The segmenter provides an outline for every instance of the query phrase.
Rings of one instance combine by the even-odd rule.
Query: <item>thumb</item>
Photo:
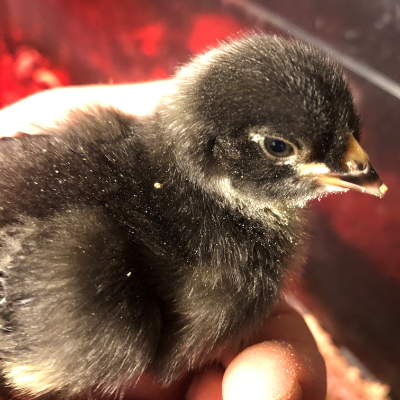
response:
[[[302,390],[298,378],[300,373],[301,363],[291,345],[283,342],[270,341],[260,343],[252,346],[246,349],[235,358],[226,370],[223,381],[223,400],[242,400],[247,398],[254,400],[299,400],[303,398]]]

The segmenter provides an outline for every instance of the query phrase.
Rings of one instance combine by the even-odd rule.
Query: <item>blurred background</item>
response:
[[[168,78],[195,53],[203,51],[229,36],[237,36],[242,32],[257,30],[307,41],[333,55],[343,66],[353,88],[356,102],[362,115],[364,129],[362,143],[389,190],[384,200],[357,193],[331,196],[315,203],[311,209],[311,230],[313,237],[308,261],[301,281],[293,284],[293,293],[313,313],[347,359],[358,366],[365,377],[379,380],[389,385],[391,399],[400,400],[400,138],[398,131],[400,124],[400,3],[395,0],[92,0],[0,0],[0,108],[38,91],[58,86],[87,84],[139,82]],[[355,399],[348,395],[336,393],[334,399]]]

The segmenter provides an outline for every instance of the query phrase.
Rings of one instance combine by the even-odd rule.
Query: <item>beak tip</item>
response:
[[[381,194],[380,196],[381,198],[385,195],[388,190],[388,187],[384,184],[382,184],[379,189],[380,194]]]

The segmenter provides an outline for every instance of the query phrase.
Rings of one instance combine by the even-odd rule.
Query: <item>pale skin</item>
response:
[[[220,367],[211,367],[199,372],[191,374],[167,388],[159,388],[147,374],[126,392],[125,398],[131,400],[276,400],[323,400],[326,396],[326,374],[324,362],[318,350],[313,337],[303,319],[293,308],[286,304],[281,304],[265,323],[263,328],[255,335],[250,346],[239,353],[235,350],[223,356]],[[50,126],[66,117],[68,110],[92,104],[99,104],[116,108],[133,115],[143,116],[151,112],[161,95],[171,90],[171,83],[167,81],[132,85],[109,85],[61,88],[38,93],[0,111],[0,136],[12,136],[20,132],[37,133],[41,126]]]

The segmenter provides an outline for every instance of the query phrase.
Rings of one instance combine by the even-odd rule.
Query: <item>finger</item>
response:
[[[170,92],[173,87],[171,81],[160,81],[139,84],[117,85],[99,85],[76,87],[69,87],[59,88],[37,93],[1,110],[0,114],[1,136],[12,136],[19,131],[32,134],[38,133],[41,126],[52,127],[56,121],[63,121],[71,109],[80,109],[96,104],[108,107],[113,107],[129,114],[141,116],[151,113],[161,96]]]
[[[299,360],[292,348],[288,345],[283,343],[270,341],[272,342],[265,342],[249,347],[235,358],[226,371],[223,381],[223,400],[236,400],[248,398],[254,400],[297,400],[302,398],[302,389],[298,382],[299,368]]]
[[[223,377],[224,373],[222,369],[210,369],[195,377],[190,385],[186,398],[186,400],[222,400],[222,385]]]
[[[293,347],[295,353],[300,359],[298,380],[303,390],[305,399],[325,399],[326,395],[326,387],[327,383],[325,363],[323,358],[319,351],[315,340],[303,318],[299,313],[287,304],[283,304],[272,317],[265,331],[266,337],[270,337],[288,344]]]
[[[278,312],[270,318],[265,326],[254,340],[255,345],[251,346],[238,355],[228,367],[223,380],[223,400],[230,400],[243,399],[245,395],[253,400],[276,400],[280,399],[291,400],[299,399],[320,400],[325,399],[326,389],[326,374],[324,362],[318,350],[314,340],[303,319],[299,314],[288,306],[280,307]]]

